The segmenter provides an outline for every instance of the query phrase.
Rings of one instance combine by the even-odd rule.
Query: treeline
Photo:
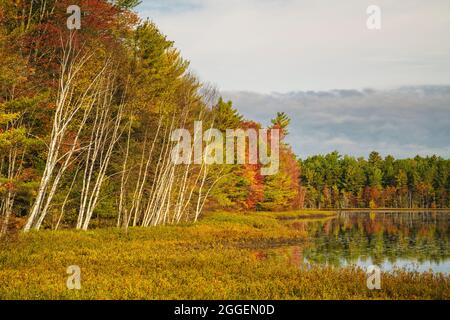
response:
[[[367,160],[341,157],[336,153],[313,157],[299,162],[283,139],[288,133],[289,119],[283,112],[276,115],[267,129],[280,129],[281,135],[279,170],[275,175],[261,176],[261,164],[174,164],[170,157],[175,144],[170,137],[174,129],[186,129],[194,135],[194,121],[202,121],[205,128],[230,129],[261,129],[261,124],[243,118],[229,102],[223,101],[215,89],[203,83],[189,71],[189,63],[151,21],[141,21],[133,10],[138,0],[40,0],[26,1],[2,0],[0,7],[0,234],[10,229],[38,230],[43,229],[73,228],[85,230],[92,227],[111,226],[126,228],[133,226],[144,227],[198,220],[205,210],[285,210],[306,207],[330,208],[359,207],[449,207],[449,161],[434,157],[406,160],[382,159],[375,153]],[[80,30],[68,30],[67,25],[67,7],[77,4],[83,12]]]
[[[376,152],[372,152],[368,159],[343,156],[336,152],[325,155],[313,156],[299,162],[302,169],[301,178],[305,195],[304,207],[311,208],[450,208],[450,161],[437,156],[425,157],[418,156],[412,159],[396,159],[391,156],[383,158]]]
[[[299,166],[288,145],[282,143],[279,174],[271,176],[260,176],[260,165],[216,165],[196,164],[175,165],[169,157],[173,146],[170,135],[175,128],[184,128],[193,132],[194,121],[203,121],[204,126],[221,129],[244,128],[261,128],[260,124],[242,118],[229,102],[221,100],[214,89],[202,82],[189,72],[188,65],[174,46],[151,21],[141,21],[133,11],[138,0],[41,0],[25,1],[5,0],[0,2],[0,219],[2,234],[10,228],[29,230],[68,228],[85,229],[101,226],[151,226],[197,220],[206,209],[253,210],[280,210],[298,207],[300,203]],[[68,30],[67,25],[67,7],[77,4],[83,12],[80,30]],[[271,127],[285,130],[290,121],[283,113],[273,119]]]

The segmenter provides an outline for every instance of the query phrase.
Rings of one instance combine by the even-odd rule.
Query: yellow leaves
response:
[[[20,115],[19,113],[0,113],[0,125],[5,125],[12,121],[16,120]],[[0,104],[0,109],[1,111],[2,107]]]

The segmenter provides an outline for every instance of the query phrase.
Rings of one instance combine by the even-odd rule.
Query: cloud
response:
[[[370,0],[349,0],[343,1],[323,0],[145,0],[139,8],[140,16],[153,19],[182,52],[184,57],[191,61],[192,68],[203,80],[215,83],[223,90],[245,90],[268,93],[275,91],[283,92],[295,90],[328,90],[334,88],[344,88],[348,89],[370,87],[383,88],[413,85],[435,84],[446,85],[450,83],[450,43],[447,39],[450,29],[450,1],[446,0],[379,0],[375,2],[382,9],[382,30],[373,32],[366,28],[366,8],[374,2]]]
[[[433,154],[450,157],[450,85],[450,50],[450,43],[447,39],[450,29],[450,2],[446,0],[379,0],[375,3],[382,9],[382,30],[370,32],[366,27],[366,8],[374,3],[370,0],[349,0],[345,1],[325,0],[144,0],[139,10],[140,16],[151,18],[191,62],[191,68],[203,80],[217,85],[245,116],[267,124],[277,111],[286,111],[292,118],[289,141],[298,155],[304,156],[336,150],[357,156],[366,156],[372,150],[400,157]],[[345,90],[329,90],[341,87]]]
[[[199,0],[151,0],[153,1],[144,0],[139,7],[140,12],[147,17],[155,13],[160,14],[176,14],[184,12],[188,12],[194,10],[203,9],[203,1]]]
[[[320,153],[327,153],[336,150],[342,153],[357,156],[366,156],[375,149],[385,155],[391,154],[397,157],[413,157],[418,154],[423,155],[436,154],[445,157],[450,157],[450,86],[416,86],[387,90],[344,90],[293,92],[284,94],[262,94],[251,92],[223,92],[224,98],[232,100],[236,108],[247,118],[258,120],[267,126],[276,112],[286,112],[292,119],[288,141],[293,147],[295,152],[302,157]]]

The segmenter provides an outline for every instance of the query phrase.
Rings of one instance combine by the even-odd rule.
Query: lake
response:
[[[450,274],[450,231],[449,227],[450,219],[450,212],[341,212],[335,217],[324,219],[297,219],[290,222],[291,226],[307,233],[308,239],[304,244],[283,246],[268,249],[268,254],[273,257],[288,257],[290,262],[296,264],[300,267],[325,266],[333,266],[337,267],[356,266],[366,269],[369,265],[377,265],[384,271],[392,271],[399,268],[411,271],[425,272],[430,270],[436,273]]]

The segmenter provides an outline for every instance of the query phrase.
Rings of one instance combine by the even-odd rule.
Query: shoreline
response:
[[[148,228],[131,228],[127,233],[118,229],[96,229],[85,232],[70,230],[31,232],[27,234],[18,234],[18,240],[0,245],[0,299],[150,299],[217,299],[221,300],[252,299],[294,300],[303,299],[449,299],[448,285],[450,277],[438,274],[399,271],[394,274],[383,272],[383,290],[371,291],[366,287],[366,271],[352,267],[336,269],[332,267],[307,269],[299,267],[294,258],[287,255],[273,256],[270,251],[260,248],[267,244],[292,242],[298,246],[309,237],[300,221],[278,219],[283,216],[309,216],[313,218],[320,212],[332,217],[333,211],[312,210],[283,213],[264,213],[252,212],[240,213],[218,212],[206,214],[198,223]],[[67,275],[66,268],[73,265],[79,266],[82,274],[81,290],[66,290]]]

